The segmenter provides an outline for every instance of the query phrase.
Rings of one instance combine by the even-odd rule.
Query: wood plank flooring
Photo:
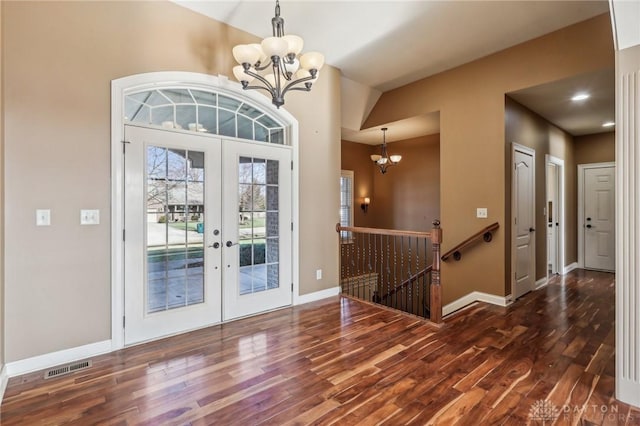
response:
[[[527,295],[506,308],[479,303],[447,319],[442,329],[414,318],[349,299],[334,298],[274,312],[130,348],[92,359],[93,368],[45,381],[40,372],[10,379],[0,412],[1,425],[95,425],[289,425],[304,424],[375,425],[503,425],[544,424],[573,425],[640,425],[640,412],[614,399],[614,275],[577,270],[563,277],[554,278],[547,287]]]

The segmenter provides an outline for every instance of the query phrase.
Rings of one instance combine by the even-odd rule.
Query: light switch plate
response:
[[[477,218],[487,218],[488,216],[487,208],[477,208]]]
[[[36,226],[50,226],[51,224],[51,211],[48,209],[37,209],[36,212]]]
[[[83,225],[96,225],[100,223],[99,212],[99,210],[86,210],[82,209],[80,213],[80,224]]]
[[[322,269],[317,269],[316,272],[316,278],[317,280],[321,280],[322,278]]]

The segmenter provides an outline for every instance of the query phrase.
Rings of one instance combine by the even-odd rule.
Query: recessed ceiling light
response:
[[[588,94],[584,93],[580,93],[575,95],[570,99],[573,101],[582,101],[587,99],[591,96]]]
[[[602,127],[611,127],[615,125],[615,122],[611,121],[609,121],[604,123],[603,122]]]

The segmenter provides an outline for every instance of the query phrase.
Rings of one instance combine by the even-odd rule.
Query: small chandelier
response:
[[[383,143],[381,147],[381,155],[374,154],[370,156],[371,160],[378,165],[382,174],[386,173],[388,167],[397,164],[401,161],[402,155],[388,155],[387,151],[386,140],[386,131],[389,129],[385,127],[381,129],[383,133]]]
[[[278,108],[284,104],[284,96],[289,90],[310,91],[313,83],[317,78],[324,63],[324,56],[317,52],[309,52],[298,57],[303,47],[303,39],[295,35],[284,35],[284,19],[280,17],[280,10],[279,1],[276,0],[275,16],[272,20],[273,36],[265,38],[260,44],[237,45],[233,48],[232,52],[235,59],[240,65],[234,67],[233,72],[237,80],[241,82],[243,89],[259,89],[267,91],[271,96],[273,104]],[[248,85],[255,80],[260,84],[252,86]]]

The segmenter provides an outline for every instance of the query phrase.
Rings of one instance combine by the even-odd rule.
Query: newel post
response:
[[[433,222],[433,228],[431,231],[431,237],[433,256],[430,290],[430,320],[435,323],[442,323],[442,306],[441,283],[441,277],[440,273],[441,265],[441,251],[440,247],[442,240],[442,230],[440,227],[440,221],[436,219]]]

